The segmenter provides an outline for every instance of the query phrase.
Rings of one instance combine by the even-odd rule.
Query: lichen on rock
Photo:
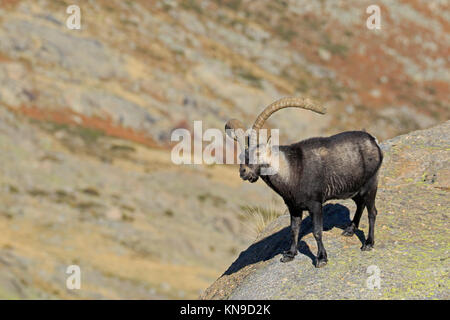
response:
[[[325,268],[316,269],[313,265],[315,259],[316,243],[311,234],[311,217],[303,219],[299,252],[293,262],[280,263],[281,252],[289,247],[289,216],[285,215],[272,222],[251,246],[240,254],[238,258],[219,279],[206,290],[201,299],[449,299],[449,263],[448,259],[450,236],[448,219],[450,176],[450,120],[440,125],[427,130],[417,131],[388,140],[382,144],[385,156],[380,175],[380,184],[377,199],[378,213],[375,232],[375,249],[369,252],[359,250],[368,228],[364,213],[361,228],[353,238],[341,237],[341,230],[349,221],[355,210],[353,202],[348,200],[324,204],[324,244],[328,251],[329,263]],[[372,275],[369,266],[376,266],[380,273],[380,286],[372,289],[367,283]]]

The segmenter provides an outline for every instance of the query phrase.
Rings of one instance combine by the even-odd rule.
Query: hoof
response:
[[[352,237],[354,235],[354,231],[352,230],[347,230],[347,229],[343,231],[342,234],[344,236],[348,237]]]
[[[356,227],[352,224],[348,226],[342,233],[343,237],[344,236],[350,237],[354,235]]]
[[[318,260],[316,263],[315,267],[318,268],[325,267],[323,266],[327,265],[327,260]]]
[[[361,248],[362,251],[369,251],[373,249],[374,245],[375,244],[369,244],[371,243],[367,244],[368,243],[364,244]]]
[[[284,263],[289,262],[293,260],[294,260],[295,256],[296,255],[288,252],[285,252],[280,260],[280,261]]]

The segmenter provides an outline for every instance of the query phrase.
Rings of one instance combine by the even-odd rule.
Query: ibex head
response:
[[[228,135],[237,141],[241,151],[240,177],[244,180],[248,180],[252,183],[257,181],[261,173],[261,169],[270,166],[273,154],[270,136],[264,137],[258,133],[268,118],[275,112],[284,108],[293,107],[301,108],[313,111],[321,114],[325,114],[325,108],[316,104],[311,100],[307,98],[283,98],[272,103],[263,110],[256,119],[248,135],[246,130],[242,122],[236,119],[229,120],[225,125],[225,129]]]

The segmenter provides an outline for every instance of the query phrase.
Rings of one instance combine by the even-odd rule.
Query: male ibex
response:
[[[297,253],[297,245],[303,211],[308,210],[313,222],[313,234],[317,242],[318,249],[316,267],[321,267],[327,264],[327,254],[322,242],[323,217],[322,210],[322,204],[328,200],[352,198],[356,204],[357,208],[352,222],[345,228],[343,235],[352,236],[358,228],[362,212],[366,206],[368,211],[369,221],[369,234],[361,250],[370,250],[374,245],[374,231],[377,212],[375,205],[375,200],[377,189],[377,175],[383,159],[382,152],[375,138],[366,132],[360,131],[352,131],[340,133],[330,137],[322,137],[312,138],[285,146],[279,146],[277,156],[278,164],[277,173],[270,175],[263,175],[261,170],[272,167],[276,148],[272,146],[270,140],[257,143],[259,131],[267,119],[275,112],[283,108],[294,107],[307,109],[324,115],[325,109],[313,103],[310,99],[298,98],[285,98],[272,103],[257,117],[248,140],[244,136],[245,129],[241,122],[235,119],[228,121],[225,127],[228,134],[239,142],[244,158],[240,165],[240,175],[243,180],[248,180],[253,184],[261,176],[265,183],[281,196],[289,209],[291,220],[291,249],[283,253],[282,262],[292,261]],[[261,160],[255,164],[248,160],[254,157]]]

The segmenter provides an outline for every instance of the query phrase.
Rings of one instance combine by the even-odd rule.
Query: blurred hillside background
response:
[[[192,129],[194,120],[203,120],[203,128],[222,128],[228,118],[241,118],[249,126],[264,106],[281,97],[307,95],[328,106],[328,115],[320,116],[296,110],[286,110],[270,118],[269,125],[280,129],[282,142],[293,142],[307,137],[363,128],[382,140],[417,129],[426,128],[450,118],[449,85],[450,6],[447,0],[311,1],[304,0],[64,1],[0,0],[0,298],[195,298],[227,268],[241,250],[252,242],[261,220],[284,212],[281,201],[260,182],[252,185],[241,182],[234,166],[174,166],[170,159],[170,134],[176,128]],[[80,265],[82,273],[82,290],[67,290],[65,269],[72,264]],[[368,30],[366,8],[372,4],[380,5],[382,30]],[[81,7],[81,30],[68,30],[66,8],[73,3]]]

